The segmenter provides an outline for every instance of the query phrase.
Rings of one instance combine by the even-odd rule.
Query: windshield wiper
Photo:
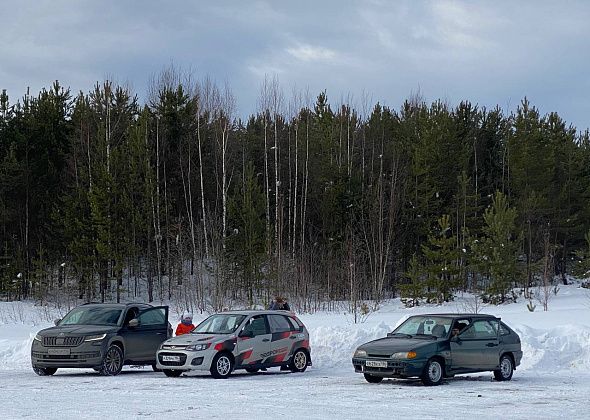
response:
[[[396,332],[395,333],[391,333],[387,335],[391,337],[401,336],[405,338],[413,338],[413,336],[409,334]]]
[[[430,334],[424,334],[418,333],[420,334],[416,334],[416,336],[421,338],[424,337],[437,340],[436,339],[438,338]]]

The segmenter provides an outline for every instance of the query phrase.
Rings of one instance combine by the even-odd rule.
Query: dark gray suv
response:
[[[125,364],[140,365],[151,365],[156,370],[156,352],[161,343],[172,336],[172,329],[168,321],[168,306],[154,307],[143,303],[113,304],[90,303],[73,308],[63,319],[56,321],[56,326],[42,330],[35,336],[31,348],[31,359],[33,370],[40,376],[52,375],[60,368],[92,368],[104,375],[117,375]]]

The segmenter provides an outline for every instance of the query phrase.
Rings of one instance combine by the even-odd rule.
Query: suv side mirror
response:
[[[254,336],[254,332],[251,330],[242,330],[242,332],[238,335],[241,337],[246,337],[253,338]]]
[[[54,322],[55,325],[57,326],[61,320],[62,319],[55,319]]]
[[[135,318],[131,320],[130,320],[128,324],[129,327],[134,328],[139,326],[139,320]]]

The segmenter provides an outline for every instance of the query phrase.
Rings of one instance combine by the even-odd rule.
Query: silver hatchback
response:
[[[235,369],[244,369],[248,372],[254,373],[261,369],[280,366],[293,372],[303,372],[311,363],[311,351],[307,329],[294,313],[285,311],[229,311],[210,316],[194,328],[190,333],[175,337],[163,342],[157,352],[157,367],[170,377],[176,377],[187,371],[209,371],[214,378],[227,378]]]

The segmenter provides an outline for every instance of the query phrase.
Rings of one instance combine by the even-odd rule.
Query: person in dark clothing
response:
[[[276,296],[271,303],[269,307],[269,310],[281,310],[290,311],[290,308],[287,302],[284,298],[280,296]]]

